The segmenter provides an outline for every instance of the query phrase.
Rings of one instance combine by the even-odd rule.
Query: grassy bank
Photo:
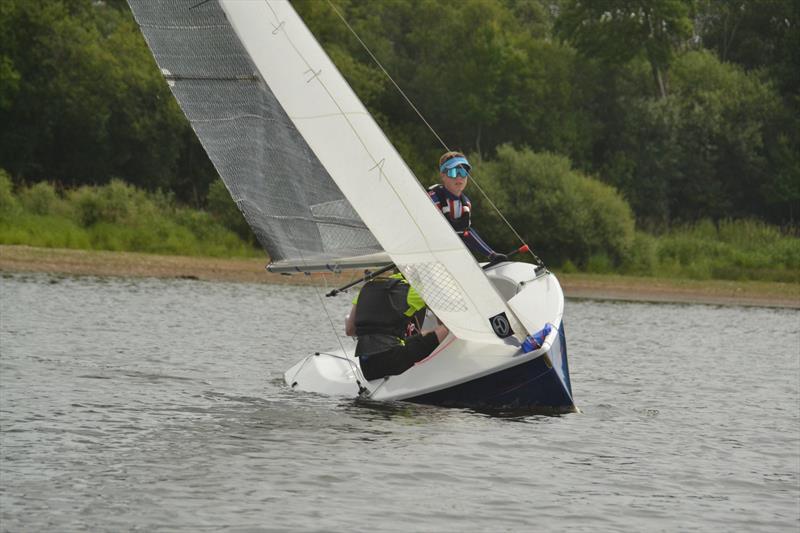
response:
[[[311,284],[334,286],[343,285],[359,277],[360,272],[308,276],[302,275],[284,276],[265,272],[266,258],[215,258],[119,252],[74,250],[0,245],[0,272],[42,272],[59,275],[175,278],[233,282]],[[594,274],[573,274],[557,272],[567,297],[612,300],[665,302],[800,308],[800,284],[755,281],[693,280]]]
[[[677,226],[658,236],[638,232],[628,258],[619,269],[622,273],[667,278],[679,278],[701,280],[755,280],[800,283],[800,239],[795,228],[781,229],[756,220],[722,220],[715,224],[708,219],[694,224]],[[606,265],[602,261],[590,267],[589,271],[610,273]]]
[[[170,196],[160,193],[147,193],[115,179],[108,185],[96,187],[82,187],[61,192],[51,184],[43,182],[14,191],[7,177],[0,172],[0,244],[90,250],[126,251],[210,257],[263,257],[263,253],[223,224],[220,217],[208,212],[177,205]]]
[[[0,244],[72,249],[141,252],[153,254],[207,257],[264,257],[263,252],[256,248],[252,235],[221,182],[215,182],[209,193],[207,210],[197,210],[178,205],[170,196],[159,193],[148,193],[116,180],[107,185],[62,191],[45,182],[14,190],[8,177],[0,170]],[[613,261],[606,255],[594,255],[579,269],[567,259],[560,265],[548,261],[548,265],[560,274],[616,274],[664,279],[758,281],[800,284],[800,239],[795,228],[782,229],[753,220],[724,220],[717,223],[707,221],[675,227],[657,236],[638,231],[620,259]]]

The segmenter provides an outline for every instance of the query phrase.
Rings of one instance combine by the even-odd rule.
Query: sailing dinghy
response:
[[[284,373],[287,384],[293,388],[325,394],[459,406],[535,408],[560,412],[575,411],[569,375],[563,319],[564,296],[556,277],[544,268],[521,262],[507,262],[482,268],[426,194],[424,189],[287,0],[129,0],[137,21],[163,75],[241,212],[271,259],[269,271],[287,273],[395,266],[427,302],[428,307],[451,332],[431,355],[401,375],[368,382],[362,377],[357,359],[345,349],[311,354]]]

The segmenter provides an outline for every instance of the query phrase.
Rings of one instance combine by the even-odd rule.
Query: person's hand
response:
[[[489,259],[491,263],[498,263],[502,262],[507,261],[508,258],[505,254],[493,252],[494,253],[490,254]]]

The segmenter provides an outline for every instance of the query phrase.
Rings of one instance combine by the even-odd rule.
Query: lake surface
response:
[[[797,531],[800,526],[800,314],[797,310],[567,300],[565,313],[573,391],[582,412],[556,417],[515,413],[495,414],[401,403],[381,404],[327,398],[290,390],[283,383],[281,373],[311,350],[338,346],[331,324],[319,304],[324,300],[336,328],[341,327],[350,297],[321,298],[322,290],[306,287],[220,283],[180,280],[69,278],[40,275],[5,275],[0,281],[0,530],[5,531],[646,531]]]

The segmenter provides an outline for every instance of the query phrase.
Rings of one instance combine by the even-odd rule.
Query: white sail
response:
[[[574,411],[562,320],[564,295],[554,275],[528,264],[507,262],[483,272],[290,5],[284,0],[129,0],[135,17],[171,89],[228,190],[271,259],[270,269],[279,273],[396,264],[453,334],[426,358],[402,374],[366,383],[354,353],[314,353],[288,370],[284,376],[289,387],[321,393],[461,406],[529,406]],[[511,327],[518,337],[537,331],[530,343],[521,344],[509,336]]]
[[[492,343],[499,340],[490,323],[492,317],[505,313],[517,333],[524,334],[522,327],[449,224],[433,205],[418,181],[289,3],[284,0],[251,1],[219,0],[229,21],[264,80],[316,156],[385,251],[423,297],[429,306],[458,338]]]

